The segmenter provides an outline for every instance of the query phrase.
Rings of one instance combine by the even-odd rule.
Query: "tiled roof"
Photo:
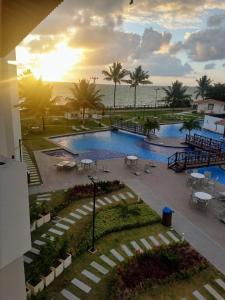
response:
[[[225,102],[223,101],[212,99],[204,99],[206,100],[200,99],[202,100],[197,100],[193,102],[196,104],[218,104],[225,105]]]

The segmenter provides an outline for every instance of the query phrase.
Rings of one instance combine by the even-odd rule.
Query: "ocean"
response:
[[[156,101],[156,89],[158,89],[157,94],[157,99],[158,105],[162,104],[161,100],[163,100],[165,96],[165,92],[163,90],[163,86],[155,86],[149,85],[151,86],[137,86],[137,105],[150,105],[154,106]],[[117,85],[116,102],[116,106],[122,106],[133,105],[134,101],[134,89],[129,87],[128,85]],[[63,82],[54,82],[53,85],[53,97],[62,97],[61,103],[64,102],[64,97],[72,97],[72,94],[70,90],[73,86],[73,83]],[[105,106],[113,106],[113,96],[114,86],[109,84],[96,84],[96,88],[101,90],[101,94],[103,94],[103,102]],[[188,87],[187,93],[194,96],[195,87]]]

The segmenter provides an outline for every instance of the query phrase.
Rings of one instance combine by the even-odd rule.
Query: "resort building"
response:
[[[12,1],[0,0],[1,9],[0,11],[1,17],[0,46],[0,152],[0,300],[22,300],[26,299],[26,293],[23,262],[23,254],[29,250],[31,246],[27,179],[26,168],[24,164],[20,162],[20,153],[21,135],[19,113],[16,107],[18,103],[18,96],[15,48],[54,8],[62,2],[61,0],[51,0],[45,1],[41,0],[10,0]]]
[[[225,113],[223,114],[206,114],[204,117],[204,119],[203,128],[207,130],[221,134],[223,134],[224,137],[225,135]]]
[[[223,101],[216,100],[212,99],[207,99],[205,100],[198,100],[194,102],[194,106],[195,104],[197,107],[197,112],[200,113],[220,114],[224,114],[225,112],[225,102]]]

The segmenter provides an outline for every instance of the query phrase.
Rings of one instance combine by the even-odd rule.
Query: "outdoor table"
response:
[[[94,162],[93,160],[89,159],[82,159],[80,162],[83,167],[86,168],[90,168],[91,166]]]
[[[194,195],[197,199],[203,202],[207,202],[211,200],[212,198],[213,197],[209,194],[205,192],[195,192]]]
[[[206,176],[200,173],[191,173],[190,176],[195,179],[204,179],[205,177]]]
[[[126,157],[127,161],[131,163],[129,164],[133,164],[132,165],[136,164],[139,158],[138,157],[133,155],[130,155]]]

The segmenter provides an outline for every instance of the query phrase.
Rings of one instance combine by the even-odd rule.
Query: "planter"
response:
[[[41,216],[40,218],[36,220],[36,224],[37,228],[41,227],[44,223],[44,216]]]
[[[30,289],[32,294],[35,295],[39,292],[43,290],[44,288],[44,280],[42,279],[34,286],[28,282],[27,281],[27,285],[28,289]]]
[[[44,283],[46,287],[50,285],[54,280],[55,279],[55,275],[54,270],[51,270],[49,274],[45,276],[43,276]]]
[[[36,228],[36,221],[34,221],[30,226],[30,231],[33,232]]]
[[[71,254],[67,254],[69,255],[64,259],[60,259],[60,261],[62,261],[64,266],[64,270],[65,269],[71,265],[72,261],[72,255]]]
[[[31,289],[27,287],[26,288],[26,292],[27,298],[31,297]]]
[[[44,220],[44,223],[46,223],[50,221],[51,219],[51,213],[50,212],[48,213],[47,214],[43,216]]]
[[[63,272],[64,268],[64,266],[63,261],[59,260],[58,263],[60,264],[56,265],[58,266],[52,267],[51,268],[54,273],[55,277],[57,277]]]

